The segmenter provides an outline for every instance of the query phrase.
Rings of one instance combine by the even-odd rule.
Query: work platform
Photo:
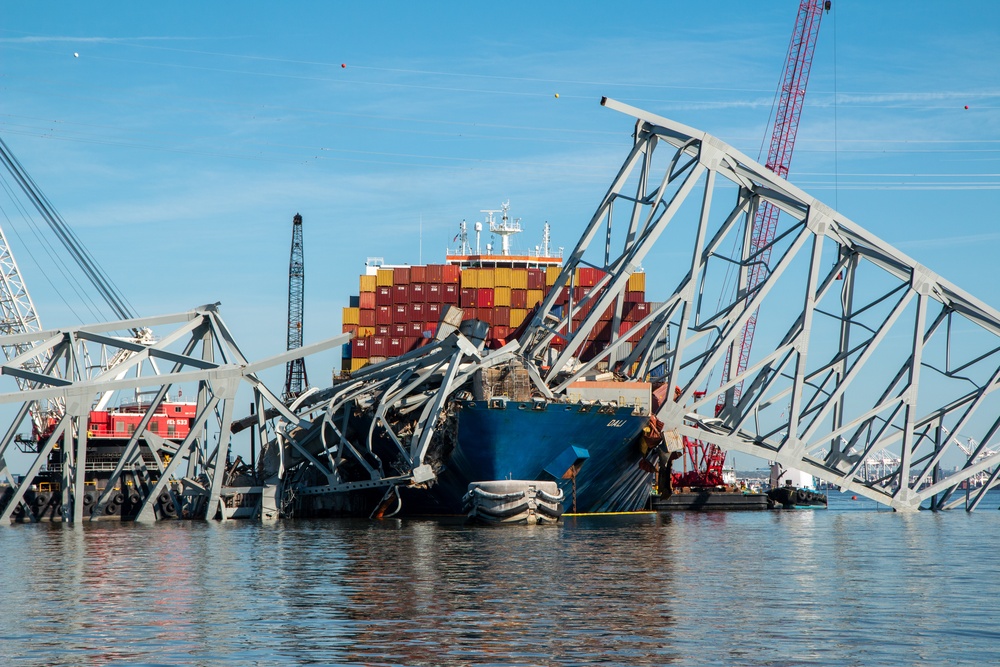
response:
[[[703,490],[687,492],[676,492],[669,496],[653,496],[651,504],[653,510],[658,512],[681,511],[746,511],[767,510],[769,507],[767,495],[762,493],[750,493]]]

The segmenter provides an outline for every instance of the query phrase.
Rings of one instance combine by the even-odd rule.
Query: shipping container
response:
[[[494,290],[491,288],[482,288],[482,287],[477,290],[476,303],[476,308],[493,308],[495,304],[494,301]]]
[[[470,289],[479,287],[479,269],[473,269],[469,268],[461,272],[460,285],[462,289]]]
[[[475,308],[477,305],[477,301],[478,289],[474,288],[462,288],[459,305],[462,309]]]
[[[488,268],[478,269],[478,276],[477,281],[479,289],[493,289],[496,285],[495,269]]]
[[[541,303],[544,298],[544,291],[541,289],[527,289],[527,299],[525,307],[530,309]]]
[[[493,289],[494,306],[502,306],[511,307],[511,288],[498,286]]]
[[[511,327],[496,325],[491,328],[490,334],[493,338],[502,340],[506,341],[510,335]]]
[[[405,303],[397,303],[392,306],[392,324],[405,324],[408,320],[409,305]]]
[[[385,357],[391,356],[388,352],[388,342],[392,337],[387,337],[375,336],[370,339],[370,355],[374,356]]]
[[[425,266],[426,282],[431,283],[438,284],[443,282],[443,273],[444,265],[435,265],[433,264]]]
[[[510,322],[509,326],[513,329],[519,328],[526,318],[528,313],[527,309],[511,308],[510,313]]]
[[[392,331],[392,324],[381,324],[375,326],[375,333],[372,335],[383,336],[387,336],[391,335]]]
[[[443,292],[442,285],[438,284],[430,283],[425,285],[424,292],[426,302],[440,304],[443,298]]]
[[[358,330],[359,326],[355,324],[342,324],[342,333],[349,333],[357,335]]]
[[[645,296],[644,292],[638,291],[626,291],[624,297],[624,303],[636,303],[645,301]]]
[[[629,277],[627,287],[627,291],[640,292],[644,292],[646,288],[645,273],[643,272],[634,272]]]
[[[424,322],[425,320],[426,304],[422,303],[410,303],[408,306],[407,322]]]
[[[510,326],[510,308],[506,306],[496,306],[493,310],[493,315],[492,324],[495,326],[499,326],[506,327]]]
[[[494,317],[492,308],[480,307],[476,307],[476,319],[480,320],[487,323],[492,326]]]
[[[602,270],[590,267],[581,267],[577,269],[576,280],[576,285],[580,286],[591,287],[595,286],[604,276],[605,272]]]
[[[393,311],[392,306],[384,305],[377,306],[375,311],[376,319],[376,325],[392,325]]]
[[[444,265],[442,268],[442,284],[455,284],[459,283],[461,271],[459,266],[455,265]]]
[[[392,288],[392,301],[393,305],[409,303],[409,284],[394,284]]]
[[[376,296],[374,292],[361,292],[359,296],[359,307],[362,309],[374,310],[376,303]]]
[[[342,324],[359,325],[359,309],[355,307],[346,307],[342,309]]]
[[[527,308],[527,296],[528,290],[524,289],[512,289],[510,295],[510,301],[509,305],[513,308]]]
[[[423,303],[426,299],[426,288],[425,284],[412,282],[409,286],[409,301]]]
[[[407,335],[408,328],[408,324],[404,323],[397,323],[392,325],[391,330],[391,336],[397,337],[401,337]]]
[[[498,267],[493,270],[494,282],[493,287],[511,287],[513,280],[513,269],[509,267]],[[481,287],[487,287],[487,285],[481,285]]]
[[[388,339],[388,355],[386,356],[395,357],[407,352],[404,346],[404,337],[393,336]]]
[[[376,332],[376,328],[373,326],[359,326],[357,330],[357,337],[369,337],[374,336]]]
[[[349,296],[349,302],[348,306],[354,308],[360,307],[360,299],[358,295]]]
[[[532,290],[544,290],[546,286],[546,273],[544,270],[535,268],[530,268],[526,271],[528,272],[527,283],[527,289]]]
[[[456,284],[442,284],[442,303],[450,305],[459,305],[459,286]]]
[[[561,272],[561,267],[547,267],[545,274],[545,283],[548,288],[554,285]]]
[[[427,330],[426,324],[421,322],[411,322],[406,325],[406,330],[403,335],[411,337],[418,336],[422,335],[423,331]]]
[[[359,293],[366,293],[375,292],[377,287],[377,277],[374,275],[359,275]]]
[[[376,306],[387,306],[392,305],[393,286],[390,285],[386,286],[377,286],[375,293],[375,300]]]
[[[393,285],[408,285],[410,282],[410,271],[409,267],[395,267],[393,270]]]
[[[442,305],[438,303],[428,303],[425,315],[426,321],[434,324],[436,329],[436,324],[440,321],[442,310]]]
[[[410,266],[410,283],[427,283],[426,272],[426,266]]]
[[[359,309],[359,325],[365,327],[372,327],[376,325],[376,308]]]
[[[512,269],[512,278],[509,285],[512,289],[528,289],[528,270],[518,268],[516,269]]]
[[[371,350],[371,343],[376,338],[356,338],[351,341],[351,347],[352,357],[358,359],[366,359],[370,356]]]
[[[356,372],[360,370],[368,364],[369,360],[364,358],[352,358],[350,361],[350,367],[349,372]]]
[[[378,269],[376,275],[376,282],[377,286],[393,286],[393,277],[394,273],[392,269]]]

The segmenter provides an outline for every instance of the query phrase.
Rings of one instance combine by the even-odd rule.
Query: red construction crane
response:
[[[775,114],[768,154],[765,166],[783,178],[788,174],[822,16],[831,9],[831,0],[801,0],[780,84],[780,94]],[[760,253],[759,259],[750,266],[747,278],[747,294],[753,294],[766,277],[779,210],[769,202],[763,202],[756,212],[751,233],[751,256]],[[721,484],[725,453],[718,446],[685,438],[688,473],[679,481],[681,486],[713,486]],[[743,373],[747,368],[758,315],[756,309],[745,324],[740,340],[738,367],[733,376]],[[729,401],[732,405],[739,400],[742,388],[742,381],[719,399],[716,409],[717,415]],[[735,354],[726,356],[723,374],[723,383],[730,377],[730,359],[735,358]]]

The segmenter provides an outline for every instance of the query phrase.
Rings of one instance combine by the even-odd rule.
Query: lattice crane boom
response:
[[[765,166],[784,179],[789,171],[822,17],[831,7],[831,0],[801,0],[781,80],[779,100],[776,109],[767,158]],[[745,292],[748,299],[766,278],[779,213],[778,208],[769,202],[765,202],[757,209],[752,228],[749,255],[753,260],[747,269]],[[723,375],[724,381],[745,371],[748,365],[758,314],[756,310],[744,326],[739,343],[736,373],[730,374],[730,367],[734,356],[726,359]],[[716,410],[721,410],[727,401],[731,404],[739,399],[742,383],[736,385],[725,398],[721,398]]]
[[[302,217],[297,213],[293,219],[292,237],[289,270],[288,305],[287,350],[299,349],[303,343],[304,291],[304,258],[302,224]],[[297,358],[286,363],[286,379],[283,399],[289,400],[299,396],[308,385],[304,358]]]

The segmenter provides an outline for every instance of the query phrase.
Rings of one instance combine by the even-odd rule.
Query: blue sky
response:
[[[598,105],[603,94],[710,132],[754,157],[759,153],[797,8],[794,2],[720,3],[262,3],[6,3],[0,37],[0,134],[140,314],[155,315],[221,300],[224,317],[251,358],[267,357],[284,349],[288,257],[292,215],[304,215],[306,279],[305,343],[339,334],[340,314],[368,256],[392,262],[439,262],[459,223],[509,199],[531,246],[540,240],[542,222],[551,222],[555,245],[572,247],[629,148],[630,119]],[[877,3],[839,0],[824,18],[790,179],[965,289],[999,307],[993,271],[1000,251],[1000,8],[994,3]],[[52,328],[92,320],[39,252],[28,228],[0,196],[7,232],[44,324]],[[313,384],[324,384],[337,352],[308,367]]]

